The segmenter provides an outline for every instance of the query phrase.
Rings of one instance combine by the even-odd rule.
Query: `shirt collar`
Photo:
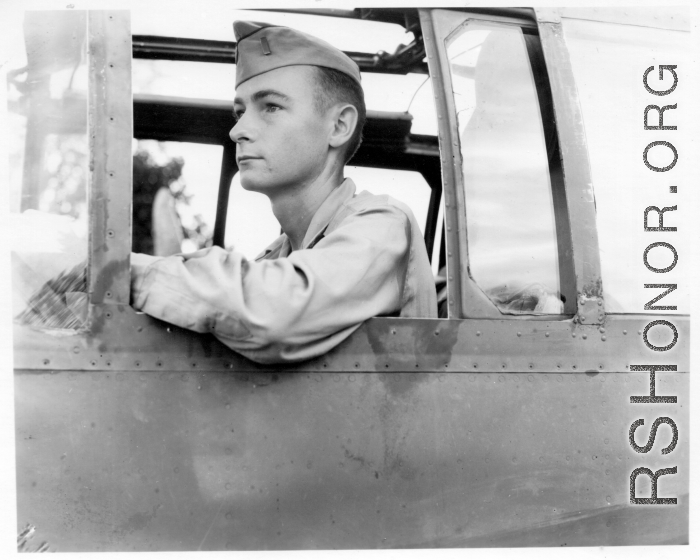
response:
[[[307,249],[313,247],[323,235],[327,227],[344,203],[354,196],[356,189],[354,182],[347,177],[341,184],[331,192],[318,209],[311,221],[308,228],[302,244],[302,249]]]
[[[351,179],[347,178],[341,184],[331,192],[318,209],[311,221],[309,227],[302,243],[302,249],[312,248],[323,236],[327,227],[344,203],[353,197],[356,191],[356,187],[354,183]],[[272,253],[275,253],[274,258],[285,257],[292,253],[291,243],[286,234],[283,234],[264,250],[255,260],[260,260],[265,258]]]

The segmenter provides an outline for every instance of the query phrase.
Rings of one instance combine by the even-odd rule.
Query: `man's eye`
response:
[[[233,112],[233,117],[235,122],[238,122],[243,115],[244,113],[243,111]]]
[[[277,105],[273,104],[269,103],[271,104],[266,104],[265,110],[267,111],[265,112],[277,112],[281,107]]]

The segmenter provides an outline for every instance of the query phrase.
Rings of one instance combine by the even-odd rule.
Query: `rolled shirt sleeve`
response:
[[[411,224],[405,213],[389,205],[378,208],[362,209],[344,218],[341,224],[310,249],[298,250],[283,258],[253,262],[237,252],[214,247],[193,254],[141,261],[132,279],[132,301],[135,308],[155,317],[197,332],[210,332],[228,346],[254,361],[265,363],[301,361],[323,354],[345,339],[370,317],[396,312],[401,307],[410,250]]]

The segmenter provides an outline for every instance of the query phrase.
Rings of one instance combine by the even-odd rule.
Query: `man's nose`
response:
[[[245,141],[250,140],[250,134],[247,128],[247,119],[245,119],[245,113],[238,118],[236,123],[231,130],[229,134],[230,137],[233,142],[238,143]]]

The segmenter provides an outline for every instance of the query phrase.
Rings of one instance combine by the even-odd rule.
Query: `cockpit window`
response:
[[[560,292],[559,261],[548,149],[545,138],[538,94],[529,59],[525,37],[520,27],[468,21],[447,37],[446,42],[459,130],[460,149],[462,153],[470,275],[501,312],[511,314],[560,314],[565,310]]]
[[[10,203],[13,303],[13,315],[17,322],[44,328],[78,329],[85,326],[88,306],[86,270],[88,242],[88,117],[87,113],[88,75],[85,12],[27,12],[24,21],[24,45],[17,45],[17,58],[11,61],[8,76],[8,110]]]

